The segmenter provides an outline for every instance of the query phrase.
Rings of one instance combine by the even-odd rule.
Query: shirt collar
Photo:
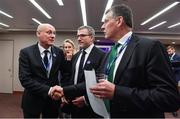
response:
[[[127,41],[130,36],[131,38],[132,32],[133,31],[129,31],[129,32],[125,34],[122,38],[118,40],[118,43],[123,44]]]
[[[175,52],[174,52],[171,57],[173,58],[175,54]]]
[[[85,51],[88,55],[89,54],[94,46],[94,44],[92,44],[87,48],[86,47]]]
[[[38,47],[41,55],[42,53],[43,55],[44,50],[49,50],[47,51],[51,52],[51,47],[50,47],[47,49],[43,48],[38,42]]]

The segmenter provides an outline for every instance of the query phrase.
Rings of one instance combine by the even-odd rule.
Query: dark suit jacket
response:
[[[54,86],[59,84],[58,79],[58,75],[59,69],[61,72],[65,72],[64,65],[67,67],[65,64],[64,56],[63,51],[58,48],[54,46],[53,45],[51,49],[52,53],[52,67],[51,69],[49,79],[46,75],[46,71],[43,65],[42,60],[38,46],[38,43],[34,45],[30,46],[21,50],[20,52],[19,61],[19,79],[21,83],[24,88],[24,93],[22,99],[22,107],[24,111],[34,114],[40,113],[44,107],[45,104],[48,103],[53,105],[58,108],[59,106],[59,101],[54,101],[48,96],[48,92],[51,86]]]
[[[76,97],[86,95],[86,90],[85,83],[84,72],[81,76],[80,80],[77,85],[72,85],[74,84],[74,80],[75,70],[76,63],[81,52],[79,52],[73,57],[72,62],[72,76],[70,84],[72,84],[63,88],[63,89],[65,97],[69,98],[70,100],[75,98]],[[101,50],[94,46],[89,55],[84,66],[85,71],[86,70],[90,70],[95,69],[95,71],[101,70],[99,69],[101,65],[101,64],[104,59],[105,53]],[[86,106],[82,108],[77,108],[71,107],[71,108],[70,112],[74,114],[74,113],[78,114],[75,116],[80,117],[94,117],[92,110],[90,109],[91,108]],[[87,101],[88,101],[87,97],[86,100]],[[75,109],[72,109],[73,108]]]
[[[111,108],[110,109],[111,117],[117,117],[115,118],[126,117],[164,117],[164,112],[175,111],[180,107],[180,101],[179,94],[177,90],[170,65],[166,51],[163,45],[158,41],[141,38],[138,37],[133,34],[124,54],[118,67],[115,75],[114,84],[116,85],[115,88],[114,96],[112,100],[110,100],[110,104]]]
[[[180,55],[179,55],[175,53],[175,54],[172,59],[174,60],[171,61],[173,69],[177,83],[178,83],[179,80],[180,82],[180,64],[179,66],[180,62]]]

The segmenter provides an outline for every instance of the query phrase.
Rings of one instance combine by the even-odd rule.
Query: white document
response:
[[[96,97],[91,93],[89,88],[97,84],[95,72],[94,70],[89,71],[86,70],[84,71],[85,75],[86,85],[86,89],[89,101],[92,108],[94,112],[101,116],[103,116],[105,118],[109,118],[109,115],[106,108],[103,100]]]

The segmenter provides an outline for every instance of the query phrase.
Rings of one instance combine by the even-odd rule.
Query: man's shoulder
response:
[[[148,38],[143,36],[135,35],[134,34],[132,38],[138,42],[141,43],[150,43],[157,42],[157,40],[155,39]]]
[[[94,52],[97,52],[97,54],[106,54],[104,51],[96,46],[94,46]]]
[[[175,53],[174,58],[175,60],[180,61],[180,54]]]
[[[56,52],[63,53],[63,50],[58,47],[53,45],[52,48],[53,52]]]
[[[57,50],[63,50],[58,47],[54,45],[51,47]]]
[[[33,45],[28,46],[21,49],[22,51],[26,51],[34,49],[36,46],[37,48],[37,44],[33,44]]]
[[[140,45],[147,47],[149,46],[160,45],[162,46],[162,44],[159,40],[155,39],[148,38],[143,36],[134,35],[133,38],[133,40],[139,44]]]

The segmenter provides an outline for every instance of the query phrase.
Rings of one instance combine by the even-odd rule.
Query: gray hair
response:
[[[128,26],[131,28],[133,27],[133,16],[132,11],[130,7],[124,4],[120,4],[122,5],[117,5],[113,6],[108,10],[107,10],[106,14],[110,12],[111,10],[113,14],[112,13],[113,17],[123,16],[121,17],[123,17],[126,24]]]
[[[77,29],[79,30],[83,29],[87,29],[90,35],[92,35],[93,39],[95,36],[95,29],[94,31],[93,27],[89,26],[81,26]]]

